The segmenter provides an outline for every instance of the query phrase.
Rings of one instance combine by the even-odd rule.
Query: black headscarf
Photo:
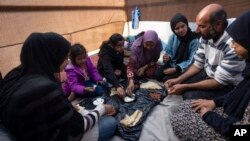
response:
[[[234,41],[238,43],[243,47],[248,50],[249,55],[250,53],[250,12],[246,12],[246,13],[239,17],[226,29],[228,33],[233,39]]]
[[[250,100],[250,80],[249,78],[250,74],[247,74],[243,81],[239,83],[235,89],[229,94],[229,96],[224,103],[224,108],[226,113],[231,116],[235,117],[239,120],[243,118],[244,112]],[[232,37],[234,41],[238,43],[248,50],[248,54],[250,57],[250,12],[247,12],[242,15],[235,20],[226,30],[231,37]],[[249,72],[249,71],[250,70],[246,71]]]
[[[60,66],[63,62],[66,57],[67,57],[70,47],[70,43],[64,38],[60,35],[56,33],[48,32],[50,33],[32,33],[25,41],[22,47],[20,58],[21,62],[21,65],[20,65],[9,72],[4,78],[0,94],[0,111],[8,100],[8,99],[12,93],[9,91],[14,90],[20,85],[13,85],[20,79],[25,75],[34,74],[41,74],[50,79],[54,81],[56,81],[54,74],[55,72],[59,72],[60,68]]]
[[[45,74],[49,76],[53,75],[55,72],[59,72],[59,69],[62,62],[63,62],[67,55],[69,51],[70,47],[70,43],[60,35],[55,33],[33,33],[28,37],[24,43],[21,53],[20,60],[21,58],[21,63],[24,69],[24,71],[31,73],[40,73]]]
[[[178,48],[177,47],[176,58],[176,63],[179,63],[183,61],[188,59],[188,55],[189,47],[188,49],[190,41],[196,38],[198,38],[198,36],[194,33],[193,33],[188,25],[188,21],[186,17],[180,13],[178,13],[171,19],[170,24],[171,28],[173,32],[177,37],[180,42],[180,44]],[[180,23],[178,22],[182,22],[186,24],[188,28],[186,35],[183,37],[180,36],[175,33],[174,30],[176,26],[177,23]]]

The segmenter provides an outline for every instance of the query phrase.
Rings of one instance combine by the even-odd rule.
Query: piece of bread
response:
[[[145,83],[142,83],[140,86],[140,88],[145,89],[162,89],[162,87],[158,84],[155,82],[149,81]]]

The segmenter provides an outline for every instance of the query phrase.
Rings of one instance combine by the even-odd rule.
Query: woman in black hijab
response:
[[[60,84],[55,74],[64,69],[68,62],[67,58],[70,47],[70,43],[60,35],[55,33],[49,32],[51,33],[32,33],[26,40],[23,45],[20,56],[21,64],[9,72],[4,78],[0,93],[0,119],[4,126],[20,141],[74,141],[80,140],[85,132],[92,127],[102,114],[110,112],[106,109],[111,109],[111,106],[100,106],[92,112],[84,116],[77,112],[75,108],[71,104],[64,95]]]
[[[173,34],[169,37],[167,46],[165,48],[163,58],[164,65],[160,67],[156,70],[156,79],[159,81],[165,82],[166,80],[178,77],[180,75],[188,69],[193,62],[193,57],[199,45],[198,39],[198,35],[191,31],[186,17],[180,13],[178,13],[171,19],[170,24]]]
[[[184,101],[179,108],[178,112],[173,115],[171,119],[174,131],[178,137],[183,140],[219,140],[226,137],[230,135],[230,125],[249,125],[250,123],[249,119],[250,115],[250,75],[248,72],[242,82],[238,84],[236,88],[225,96],[218,97],[212,100],[208,100],[200,99],[191,101]],[[249,59],[250,53],[250,12],[247,12],[235,20],[227,29],[228,34],[232,37],[233,41],[231,46],[240,57],[247,59]],[[249,70],[246,71],[249,72]]]

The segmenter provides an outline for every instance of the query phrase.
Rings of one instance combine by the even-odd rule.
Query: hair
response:
[[[113,33],[115,34],[111,35],[108,41],[108,44],[111,44],[114,48],[118,43],[120,41],[121,41],[125,40],[123,36],[122,35],[118,33]]]
[[[225,10],[224,9],[220,9],[222,10],[219,10],[215,12],[212,13],[210,19],[210,21],[213,27],[215,25],[217,21],[221,20],[223,22],[224,28],[226,28],[228,24],[227,18],[227,14]]]
[[[188,26],[189,26],[187,18],[182,14],[181,13],[177,13],[171,18],[170,25],[170,26],[173,32],[174,32],[175,26],[176,28],[177,23],[182,22],[186,24],[188,28]]]
[[[78,55],[82,55],[83,54],[87,56],[87,52],[86,48],[82,45],[78,43],[73,45],[72,46],[70,52],[70,59],[72,63],[72,64],[77,65],[75,61],[75,60]]]

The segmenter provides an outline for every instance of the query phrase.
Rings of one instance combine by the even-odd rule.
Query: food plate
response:
[[[135,94],[130,95],[132,96],[125,96],[123,100],[125,101],[123,102],[128,102],[126,103],[132,102],[136,99]]]

